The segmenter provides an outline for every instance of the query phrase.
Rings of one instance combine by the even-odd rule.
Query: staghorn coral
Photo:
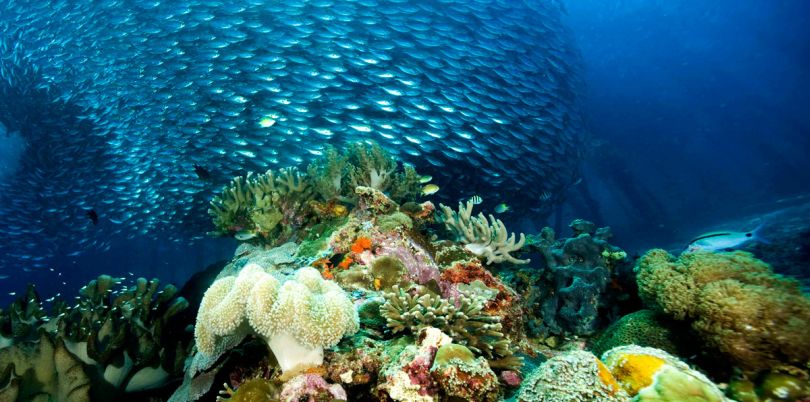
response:
[[[721,390],[711,381],[699,372],[690,368],[687,364],[659,349],[629,345],[615,348],[608,351],[602,356],[602,360],[623,390],[635,401],[643,402],[662,401],[707,402],[723,402],[728,401]]]
[[[772,273],[769,266],[746,252],[738,251],[727,253],[696,252],[683,254],[677,259],[663,250],[651,250],[639,259],[637,266],[640,295],[647,305],[680,320],[686,320],[708,345],[716,348],[746,373],[754,373],[782,364],[791,364],[802,368],[810,359],[810,338],[806,335],[810,327],[810,298],[803,294],[798,282]]]
[[[525,236],[521,233],[516,243],[514,232],[510,236],[502,221],[489,214],[489,223],[482,212],[477,217],[472,216],[473,201],[469,200],[465,205],[459,202],[458,213],[447,206],[440,204],[443,214],[442,219],[447,229],[455,235],[457,241],[464,243],[466,249],[479,257],[486,259],[486,264],[509,262],[513,264],[525,264],[530,261],[514,258],[510,253],[518,250],[525,244]]]
[[[592,401],[609,402],[620,402],[628,400],[627,396],[617,383],[610,371],[601,363],[597,357],[587,351],[570,351],[553,357],[531,372],[523,381],[516,400],[522,402],[588,402]]]
[[[333,282],[324,281],[316,269],[308,267],[298,269],[291,277],[275,276],[268,273],[258,264],[247,264],[236,277],[220,278],[207,290],[201,304],[195,328],[195,338],[198,349],[202,354],[212,356],[220,354],[224,346],[231,345],[230,338],[241,338],[246,331],[253,331],[265,340],[285,373],[298,371],[307,367],[320,365],[323,360],[323,348],[334,346],[344,335],[356,332],[358,328],[358,317],[353,305],[344,291]]]
[[[407,293],[395,285],[393,292],[385,294],[386,302],[381,308],[381,313],[385,317],[392,332],[397,333],[405,331],[417,332],[421,328],[436,327],[460,343],[477,353],[493,360],[513,358],[509,342],[501,331],[500,317],[486,314],[482,311],[486,300],[474,295],[461,295],[454,301],[430,293],[422,286],[413,294]],[[519,367],[520,361],[515,362]]]

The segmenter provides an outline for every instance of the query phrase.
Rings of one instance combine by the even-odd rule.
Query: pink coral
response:
[[[347,400],[347,394],[339,384],[328,384],[320,375],[314,374],[302,374],[293,378],[284,384],[281,394],[281,400],[287,402],[314,402],[323,400],[326,398],[340,400]]]

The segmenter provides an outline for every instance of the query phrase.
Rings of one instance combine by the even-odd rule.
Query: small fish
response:
[[[429,195],[434,194],[440,190],[439,186],[434,184],[428,184],[423,187],[422,192],[423,195]]]
[[[547,201],[551,199],[552,195],[551,193],[547,191],[543,191],[538,197],[539,200],[543,202]]]
[[[194,171],[198,178],[202,180],[206,180],[210,179],[211,175],[210,171],[200,165],[196,164],[193,164]]]
[[[483,201],[482,197],[478,195],[474,195],[468,200],[471,202],[475,205],[478,205],[482,203]]]
[[[91,209],[85,212],[85,216],[92,221],[93,225],[97,225],[99,217],[97,213],[94,209]]]
[[[0,276],[0,280],[7,279],[9,278],[9,275],[3,275],[5,274],[1,275]]]
[[[432,176],[428,175],[424,175],[419,177],[419,182],[420,184],[424,184],[428,183],[433,180]]]
[[[495,212],[499,214],[507,212],[511,209],[510,208],[506,203],[499,203],[494,209]]]
[[[718,251],[735,249],[740,247],[749,242],[753,241],[766,242],[759,234],[763,225],[761,225],[752,231],[748,232],[723,231],[706,233],[691,240],[687,247],[687,251],[695,251],[699,250],[712,251]]]
[[[255,238],[257,235],[257,233],[252,231],[247,230],[244,230],[237,232],[234,236],[237,240],[242,241],[246,241]]]

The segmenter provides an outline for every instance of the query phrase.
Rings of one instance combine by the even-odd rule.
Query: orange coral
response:
[[[372,245],[371,239],[367,237],[362,236],[357,238],[351,247],[351,251],[358,254],[366,250],[370,250]]]
[[[347,256],[339,263],[338,267],[339,267],[342,269],[348,269],[349,267],[354,261],[352,258]]]

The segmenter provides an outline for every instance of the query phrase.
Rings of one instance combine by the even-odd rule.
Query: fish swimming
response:
[[[439,186],[434,184],[426,184],[422,189],[422,195],[430,195],[434,194],[440,190]]]
[[[211,178],[211,174],[210,171],[203,167],[197,164],[193,164],[194,171],[198,178],[202,180],[207,180]]]
[[[720,251],[737,249],[750,242],[755,241],[766,243],[766,241],[760,234],[762,224],[752,231],[748,232],[726,231],[709,232],[701,235],[691,240],[688,245],[686,251],[696,251],[700,250],[707,251]]]
[[[505,203],[499,203],[494,209],[495,212],[499,214],[504,213],[510,211],[510,206]]]
[[[114,236],[136,237],[159,232],[181,244],[200,240],[211,228],[205,212],[217,182],[246,172],[306,165],[330,144],[339,148],[355,142],[372,140],[422,174],[422,184],[442,183],[436,201],[455,201],[471,189],[481,194],[514,194],[527,188],[557,196],[579,177],[586,135],[580,102],[580,60],[565,22],[564,7],[556,1],[521,2],[448,0],[439,2],[367,1],[242,2],[232,7],[229,2],[192,0],[146,2],[144,7],[118,7],[116,1],[72,2],[44,0],[29,8],[26,1],[0,0],[0,119],[8,132],[19,132],[26,146],[20,159],[27,165],[0,182],[0,266],[15,266],[23,256],[104,250]],[[103,207],[106,231],[87,231],[77,222],[91,205]],[[538,209],[536,215],[551,214],[553,202],[538,204],[535,196],[512,201],[514,210]]]
[[[483,201],[482,197],[478,195],[474,195],[469,199],[474,205],[478,205],[482,203]]]

